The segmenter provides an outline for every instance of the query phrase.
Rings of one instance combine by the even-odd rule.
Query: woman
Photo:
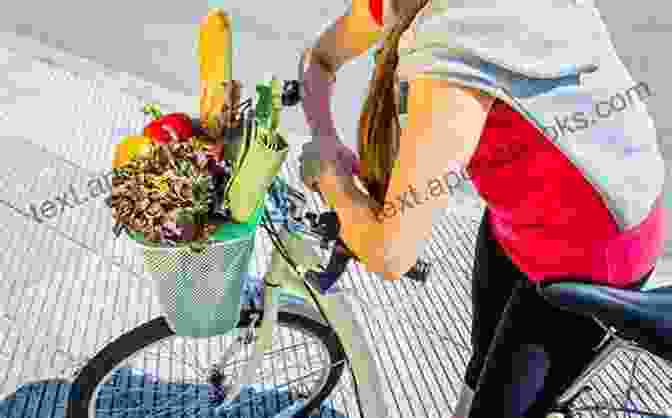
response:
[[[452,201],[436,179],[459,166],[464,167],[487,206],[477,238],[473,276],[472,354],[455,417],[485,417],[496,411],[506,417],[543,417],[559,394],[577,377],[592,358],[603,333],[593,321],[551,308],[526,284],[516,298],[511,297],[515,284],[578,280],[626,288],[641,286],[653,269],[663,246],[663,210],[659,202],[665,173],[653,124],[639,93],[647,84],[636,84],[616,54],[597,8],[590,1],[568,0],[353,0],[352,8],[325,31],[303,58],[299,69],[305,88],[304,111],[314,136],[302,155],[302,177],[307,186],[322,193],[340,216],[343,239],[369,269],[392,281],[399,278],[415,261],[431,232],[432,222]],[[356,156],[341,143],[331,118],[330,101],[337,69],[383,40],[359,125],[360,188],[351,173]],[[409,83],[407,122],[402,130],[397,120],[396,77]],[[500,156],[502,148],[523,150],[507,161]]]

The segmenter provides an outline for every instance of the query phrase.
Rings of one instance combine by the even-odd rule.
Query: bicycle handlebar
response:
[[[283,106],[289,107],[293,106],[297,104],[301,101],[302,97],[301,85],[298,80],[285,80],[283,83],[282,99],[281,101]]]

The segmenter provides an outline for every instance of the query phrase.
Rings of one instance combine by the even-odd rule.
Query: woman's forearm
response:
[[[336,73],[343,65],[366,52],[380,39],[382,32],[370,16],[368,9],[362,10],[360,5],[355,4],[355,9],[349,9],[347,13],[341,16],[327,27],[321,34],[313,46],[314,53],[318,54],[332,73]]]
[[[348,246],[366,265],[368,270],[377,273],[384,273],[384,248],[382,244],[383,236],[383,223],[378,220],[376,215],[382,208],[377,202],[361,191],[357,187],[352,179],[347,179],[331,174],[325,174],[320,177],[319,187],[322,194],[329,204],[338,214],[341,225],[341,237]]]

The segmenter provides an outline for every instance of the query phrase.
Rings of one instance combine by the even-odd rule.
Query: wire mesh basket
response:
[[[158,292],[158,298],[166,319],[172,330],[179,336],[202,338],[225,334],[234,329],[239,322],[241,306],[241,293],[255,245],[255,235],[264,207],[263,198],[252,218],[248,223],[228,223],[219,226],[212,235],[210,244],[202,252],[196,253],[187,246],[167,247],[145,241],[140,233],[129,233],[129,237],[137,244],[142,253],[146,272],[150,275]]]
[[[146,241],[141,233],[127,231],[128,235],[138,246],[142,253],[146,272],[152,277],[166,320],[176,335],[192,337],[209,337],[226,334],[237,326],[240,318],[242,290],[255,245],[255,234],[265,208],[266,196],[275,176],[262,180],[260,190],[239,189],[237,204],[242,199],[246,210],[245,216],[233,217],[244,222],[220,224],[211,236],[209,244],[203,252],[196,253],[186,245],[177,247],[159,245]],[[236,161],[236,173],[227,184],[225,195],[230,193],[229,186],[240,186],[240,176],[245,177],[244,169],[251,171],[268,168],[262,165],[265,159],[275,158],[276,172],[284,161],[284,152],[274,148],[272,142],[263,142],[264,147],[269,147],[281,157],[264,153],[263,147],[256,151],[262,153],[253,160],[254,164],[246,162],[251,158],[250,144],[257,140],[256,110],[252,108],[253,101],[249,99],[237,104],[228,115],[233,118],[223,125],[225,129],[220,133],[225,142],[225,159]],[[269,113],[263,117],[270,118],[275,105],[273,101],[275,90],[270,86],[257,86],[257,91],[266,91],[265,99],[257,109]],[[283,88],[283,103],[290,105],[284,95],[296,92],[298,87],[290,83]],[[191,119],[196,131],[202,131],[199,119]],[[241,161],[247,164],[241,169]]]

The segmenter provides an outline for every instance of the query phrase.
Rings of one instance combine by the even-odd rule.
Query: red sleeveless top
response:
[[[381,26],[383,26],[383,9],[382,0],[369,0],[369,8],[371,15],[376,22]]]
[[[478,146],[467,167],[470,178],[489,209],[489,219],[494,236],[514,263],[534,281],[549,281],[571,278],[621,287],[634,283],[653,267],[653,262],[662,251],[664,244],[663,208],[660,201],[644,222],[631,230],[621,232],[597,191],[561,151],[526,119],[504,102],[497,100],[489,112]]]

